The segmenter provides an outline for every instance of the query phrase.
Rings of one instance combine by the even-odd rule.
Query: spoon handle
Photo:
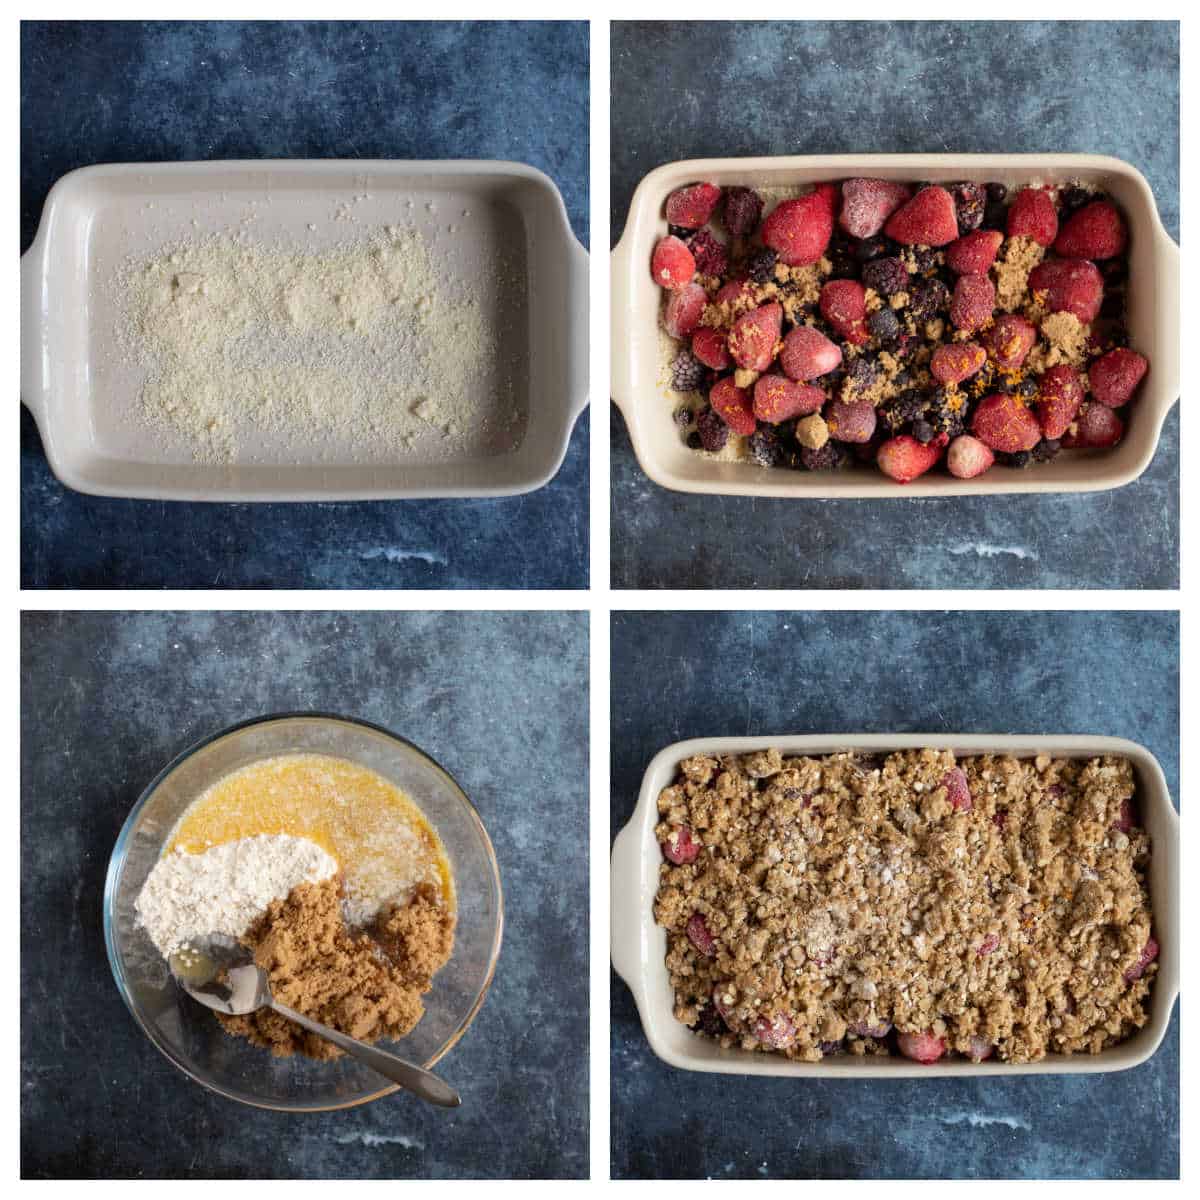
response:
[[[272,1000],[269,1006],[281,1015],[335,1045],[408,1091],[429,1102],[444,1107],[459,1107],[462,1099],[456,1090],[434,1073],[390,1053],[346,1035],[332,1028],[317,1022],[279,1002]]]

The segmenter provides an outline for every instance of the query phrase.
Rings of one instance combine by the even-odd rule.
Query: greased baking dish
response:
[[[635,811],[613,844],[611,872],[611,948],[614,967],[631,988],[651,1049],[673,1067],[706,1072],[798,1078],[818,1077],[879,1078],[1034,1074],[1080,1074],[1124,1070],[1145,1062],[1162,1042],[1179,989],[1180,937],[1178,819],[1161,769],[1153,755],[1139,744],[1116,738],[1047,735],[1009,736],[917,734],[883,735],[826,735],[695,739],[670,745],[656,755],[645,772]],[[921,1065],[902,1058],[838,1056],[818,1063],[792,1061],[778,1055],[721,1048],[716,1042],[697,1036],[673,1018],[674,998],[664,960],[667,942],[665,930],[655,924],[652,910],[662,857],[655,835],[658,793],[673,780],[678,762],[693,754],[740,754],[775,746],[788,755],[816,756],[850,750],[876,753],[927,747],[951,749],[956,755],[997,754],[1085,758],[1106,754],[1125,756],[1133,762],[1142,821],[1152,842],[1149,883],[1156,935],[1160,945],[1159,969],[1152,990],[1150,1020],[1134,1037],[1097,1055],[1058,1055],[1030,1064],[958,1061]]]
[[[57,182],[47,199],[37,237],[22,259],[22,399],[36,419],[50,465],[63,484],[92,494],[157,499],[265,501],[500,496],[527,492],[550,481],[562,461],[573,424],[588,401],[588,256],[570,230],[561,196],[549,177],[523,164],[485,161],[294,161],[281,160],[102,165],[73,171]],[[505,252],[513,263],[512,278],[491,300],[508,305],[514,329],[508,370],[527,417],[526,434],[515,450],[490,456],[464,453],[435,461],[323,462],[318,453],[271,457],[269,447],[253,461],[212,464],[172,460],[151,438],[119,415],[141,385],[137,370],[99,371],[98,364],[115,337],[114,317],[104,295],[105,278],[134,250],[145,250],[148,230],[161,240],[245,224],[251,204],[256,239],[317,229],[312,214],[352,202],[354,214],[332,232],[322,228],[310,235],[319,249],[343,233],[395,223],[417,228],[429,236],[458,220],[452,242],[438,248],[465,268]]]
[[[1163,422],[1179,394],[1179,249],[1163,228],[1149,184],[1135,168],[1116,158],[1086,155],[901,155],[881,154],[689,160],[663,165],[646,176],[636,189],[625,230],[611,257],[611,395],[623,414],[640,466],[654,482],[671,489],[698,493],[831,499],[1076,492],[1116,488],[1137,479],[1153,458]],[[970,481],[933,473],[901,486],[869,468],[816,473],[762,468],[749,463],[714,461],[685,447],[672,418],[674,405],[660,383],[660,292],[648,268],[655,240],[666,233],[665,199],[676,188],[702,179],[716,184],[777,188],[856,176],[937,183],[964,179],[998,181],[1011,187],[1026,183],[1078,180],[1104,187],[1121,206],[1130,226],[1128,320],[1132,346],[1146,354],[1152,365],[1132,409],[1126,438],[1111,451],[1073,451],[1028,471],[997,469]]]

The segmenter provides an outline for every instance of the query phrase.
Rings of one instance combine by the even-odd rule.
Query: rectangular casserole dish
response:
[[[56,182],[47,199],[37,237],[22,259],[22,399],[35,417],[51,468],[66,486],[93,494],[154,499],[263,501],[502,496],[529,491],[550,481],[561,463],[574,422],[588,401],[588,257],[571,232],[561,196],[549,177],[523,164],[486,161],[277,160],[102,165],[75,170]],[[509,312],[513,328],[505,370],[527,418],[526,434],[515,449],[490,456],[460,452],[441,460],[324,461],[318,452],[273,456],[269,445],[231,464],[206,464],[172,457],[122,415],[143,379],[134,368],[98,369],[116,331],[104,282],[127,255],[176,237],[248,224],[261,241],[302,232],[320,250],[342,237],[389,224],[417,227],[428,239],[457,221],[452,239],[438,244],[438,252],[462,270],[505,251],[515,265],[490,301]]]
[[[886,1078],[947,1076],[1081,1074],[1124,1070],[1145,1062],[1162,1042],[1179,988],[1180,940],[1178,819],[1158,761],[1143,746],[1118,738],[1043,735],[1013,736],[914,734],[886,735],[829,735],[694,739],[669,746],[655,756],[644,775],[635,811],[614,842],[611,871],[611,944],[613,965],[632,990],[648,1040],[655,1054],[674,1067],[705,1072],[797,1078]],[[721,1048],[716,1042],[698,1036],[673,1018],[674,997],[665,963],[667,933],[655,923],[652,910],[662,857],[654,832],[658,794],[673,780],[679,761],[694,754],[740,754],[775,746],[788,755],[816,756],[849,750],[876,753],[929,747],[950,749],[957,755],[989,753],[1028,757],[1043,753],[1057,757],[1086,758],[1107,754],[1126,756],[1133,764],[1142,819],[1152,841],[1149,883],[1156,936],[1160,944],[1159,969],[1152,988],[1150,1020],[1134,1037],[1097,1055],[1056,1055],[1031,1064],[957,1061],[923,1065],[901,1058],[838,1056],[819,1063],[792,1061],[778,1055]]]
[[[1135,168],[1115,158],[1085,155],[876,154],[691,160],[664,165],[649,173],[637,187],[623,236],[611,254],[612,397],[624,416],[638,461],[650,479],[667,488],[697,493],[830,499],[1075,492],[1116,488],[1137,479],[1153,458],[1164,419],[1179,394],[1179,248],[1163,229],[1149,184]],[[1121,206],[1130,226],[1128,322],[1133,347],[1147,355],[1152,366],[1132,407],[1126,438],[1112,451],[1072,451],[1029,471],[993,470],[971,481],[933,472],[901,487],[870,466],[820,473],[761,468],[748,463],[714,461],[686,448],[672,419],[672,396],[659,383],[661,290],[653,281],[649,267],[653,245],[667,230],[664,201],[677,187],[703,180],[717,184],[774,188],[845,179],[856,175],[903,181],[999,181],[1011,187],[1031,182],[1085,181],[1105,188]]]

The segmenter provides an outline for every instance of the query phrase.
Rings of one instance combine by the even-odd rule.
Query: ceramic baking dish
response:
[[[914,496],[1088,491],[1119,487],[1137,478],[1152,460],[1165,417],[1179,394],[1179,249],[1162,227],[1150,188],[1138,170],[1115,158],[1084,155],[851,155],[692,160],[663,165],[646,176],[636,190],[624,234],[612,254],[612,397],[624,416],[638,460],[650,479],[670,489],[700,493],[817,498],[910,498]],[[1122,207],[1130,226],[1128,321],[1133,346],[1147,354],[1152,365],[1134,406],[1126,438],[1112,451],[1073,451],[1028,471],[996,470],[966,482],[935,472],[900,487],[872,468],[816,473],[758,468],[752,464],[713,461],[685,447],[672,420],[672,395],[661,382],[660,291],[648,271],[653,245],[666,232],[665,199],[677,187],[703,179],[717,184],[779,188],[856,176],[937,182],[970,179],[1002,182],[1011,187],[1026,183],[1080,180],[1104,187]]]
[[[22,259],[22,398],[35,416],[52,470],[69,487],[95,494],[158,499],[270,501],[512,495],[537,488],[553,477],[562,460],[573,424],[587,402],[588,340],[588,259],[570,229],[560,194],[547,176],[526,165],[487,161],[294,161],[278,160],[105,165],[78,169],[59,180],[48,196],[37,238]],[[503,305],[512,334],[505,368],[527,416],[527,429],[517,449],[488,456],[464,452],[449,460],[326,461],[318,451],[283,454],[266,442],[232,464],[205,465],[180,452],[170,455],[126,416],[143,380],[134,369],[109,367],[116,318],[105,294],[105,281],[128,255],[183,235],[224,230],[251,222],[257,240],[300,236],[319,250],[351,234],[389,224],[418,227],[446,261],[463,271],[504,251],[511,267],[485,304]]]
[[[635,812],[614,841],[611,871],[611,936],[613,964],[633,993],[652,1050],[672,1066],[695,1071],[797,1078],[818,1077],[873,1078],[1034,1074],[1080,1074],[1123,1070],[1147,1061],[1162,1041],[1179,988],[1180,939],[1178,819],[1160,766],[1147,749],[1124,739],[1074,736],[1004,736],[928,734],[866,735],[831,735],[695,739],[668,746],[653,758],[644,776]],[[924,1066],[900,1057],[878,1058],[839,1056],[817,1063],[791,1061],[781,1056],[723,1048],[694,1034],[673,1018],[673,994],[665,964],[666,932],[654,922],[652,910],[662,856],[654,835],[659,791],[672,782],[679,761],[696,753],[739,754],[775,746],[788,755],[816,756],[849,750],[873,753],[928,747],[951,749],[957,755],[989,753],[1029,757],[1042,753],[1076,759],[1116,753],[1133,762],[1142,821],[1152,840],[1149,882],[1155,932],[1161,948],[1148,1023],[1132,1039],[1096,1055],[1057,1055],[1032,1064],[954,1061]]]

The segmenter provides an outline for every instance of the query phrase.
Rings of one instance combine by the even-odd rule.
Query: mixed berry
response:
[[[1064,449],[1116,446],[1125,432],[1124,412],[1149,368],[1147,358],[1129,347],[1125,319],[1127,225],[1111,198],[1082,186],[1029,186],[1012,193],[1001,183],[906,184],[857,177],[777,201],[751,188],[698,183],[674,191],[665,205],[669,231],[654,247],[650,270],[665,293],[662,326],[681,346],[669,367],[669,387],[688,398],[674,414],[683,439],[697,452],[728,452],[763,466],[827,471],[854,462],[871,462],[900,484],[940,466],[960,479],[977,477],[998,463],[1013,469],[1050,461]]]

